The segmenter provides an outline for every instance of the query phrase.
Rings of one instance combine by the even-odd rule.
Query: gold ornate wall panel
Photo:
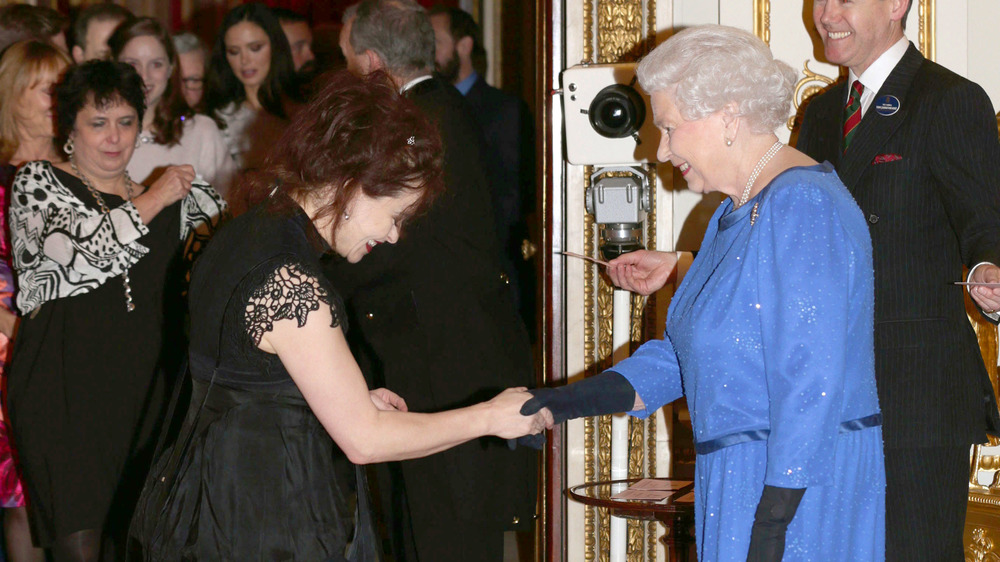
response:
[[[645,52],[640,52],[638,48],[646,45],[644,30],[644,14],[641,1],[633,0],[597,0],[598,58],[599,63],[631,62],[641,57]]]
[[[600,63],[631,62],[639,59],[653,47],[656,29],[654,0],[583,0],[583,61]],[[584,364],[588,376],[608,368],[613,351],[613,288],[593,265],[587,265],[584,276]],[[587,482],[611,479],[611,415],[584,420],[584,475]],[[628,426],[628,477],[640,477],[655,474],[656,458],[656,415],[646,420],[630,419]],[[588,561],[605,561],[609,559],[610,518],[606,510],[587,508],[584,513],[584,558]],[[626,553],[628,562],[640,562],[657,560],[659,525],[630,521],[627,525]],[[645,311],[653,301],[634,295],[631,301],[629,338],[633,347],[657,334],[646,333]],[[593,215],[584,216],[583,240],[584,254],[598,258],[598,232]],[[647,247],[655,248],[655,207],[647,217]],[[584,189],[589,185],[593,167],[584,167]],[[647,166],[648,173],[655,174],[655,166]]]

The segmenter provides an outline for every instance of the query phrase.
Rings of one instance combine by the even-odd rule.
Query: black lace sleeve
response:
[[[251,289],[246,305],[244,318],[246,333],[257,347],[264,334],[272,330],[274,322],[286,319],[295,319],[300,327],[304,326],[310,312],[318,310],[322,303],[331,308],[332,321],[331,327],[341,326],[341,306],[338,298],[330,292],[320,275],[299,263],[291,262],[277,265]]]

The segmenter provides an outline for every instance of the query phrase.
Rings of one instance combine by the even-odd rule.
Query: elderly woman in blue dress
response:
[[[884,476],[880,414],[874,376],[872,251],[868,229],[861,212],[829,164],[820,164],[778,141],[774,131],[785,122],[796,76],[789,66],[773,59],[767,45],[746,31],[720,26],[702,26],[683,30],[650,53],[638,66],[639,83],[650,94],[654,120],[662,135],[657,158],[678,168],[694,192],[721,192],[727,196],[712,217],[700,251],[670,303],[664,339],[646,342],[634,355],[598,375],[558,389],[539,389],[522,414],[547,406],[557,422],[574,417],[626,411],[641,418],[685,394],[691,412],[696,452],[696,529],[699,560],[882,560],[884,556]],[[662,286],[675,262],[671,254],[641,251],[615,259],[607,270],[613,281],[625,288],[647,293]]]

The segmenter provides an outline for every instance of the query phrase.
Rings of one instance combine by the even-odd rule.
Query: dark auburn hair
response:
[[[222,129],[226,125],[219,113],[231,103],[239,104],[246,99],[245,88],[235,74],[226,57],[225,36],[229,29],[241,22],[250,22],[261,28],[269,38],[271,57],[269,71],[258,92],[258,98],[262,107],[271,114],[283,118],[288,118],[284,105],[287,97],[294,102],[301,102],[291,51],[288,41],[277,19],[268,7],[259,3],[249,3],[235,7],[226,14],[220,26],[205,73],[205,111],[216,120]]]
[[[145,109],[145,101],[143,81],[133,67],[127,64],[109,60],[92,60],[79,65],[70,66],[65,73],[62,80],[56,87],[57,137],[64,141],[74,129],[77,115],[89,102],[96,107],[102,109],[122,102],[136,110],[141,125]]]
[[[121,24],[109,38],[108,43],[114,59],[118,60],[129,41],[138,37],[153,37],[166,52],[171,71],[164,91],[154,111],[153,122],[153,132],[156,143],[169,146],[177,145],[181,140],[185,120],[194,117],[194,112],[186,103],[180,87],[180,67],[175,47],[169,33],[155,18],[143,17]]]
[[[442,172],[443,150],[438,131],[414,104],[400,95],[388,75],[378,70],[362,78],[343,70],[320,77],[321,86],[308,105],[296,114],[260,170],[249,174],[237,193],[236,204],[248,208],[266,199],[276,189],[291,197],[270,197],[272,211],[293,208],[292,200],[320,196],[326,197],[313,220],[330,216],[332,230],[336,230],[350,202],[361,193],[371,198],[394,197],[412,190],[422,191],[421,198],[408,210],[408,217],[422,213],[443,189]]]

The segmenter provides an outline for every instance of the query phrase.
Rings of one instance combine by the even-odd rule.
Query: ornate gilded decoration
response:
[[[968,562],[1000,562],[1000,556],[993,552],[994,546],[994,542],[989,536],[987,530],[981,527],[975,527],[972,532],[972,543],[966,547],[966,555],[965,560]]]
[[[920,0],[918,8],[919,29],[918,32],[918,47],[925,58],[934,61],[936,57],[935,39],[936,35],[936,23],[935,25],[936,11],[935,0]]]
[[[595,349],[594,292],[594,267],[588,262],[584,267],[584,360],[585,370],[589,372],[594,362],[593,353]],[[584,420],[584,474],[586,483],[595,482],[595,436],[596,422],[595,418],[589,417]],[[587,506],[585,510],[585,560],[591,561],[595,560],[596,537],[594,519],[595,515],[593,507]],[[593,256],[595,252],[596,227],[593,214],[584,213],[584,255]],[[593,170],[591,166],[586,166],[584,176],[584,188],[588,188]]]
[[[793,129],[795,118],[800,108],[809,97],[821,91],[830,84],[834,83],[836,79],[815,72],[810,69],[808,65],[810,60],[804,61],[803,70],[804,77],[797,82],[793,97],[796,113],[788,117],[787,126],[789,130]]]
[[[764,42],[769,45],[770,41],[770,0],[754,0],[753,33]]]
[[[597,20],[598,36],[598,63],[614,63],[635,60],[642,54],[635,48],[644,42],[643,27],[643,17],[642,4],[640,0],[598,0]]]
[[[655,18],[656,0],[583,0],[583,62],[614,63],[636,60],[655,46],[656,27]],[[606,365],[613,352],[613,314],[614,288],[597,275],[597,267],[589,264],[584,267],[584,333],[585,373],[590,376]],[[584,452],[585,478],[587,482],[610,479],[611,457],[611,415],[585,419],[584,425]],[[655,415],[645,420],[629,419],[628,473],[630,477],[641,477],[655,470]],[[608,511],[585,508],[585,557],[588,561],[609,559],[610,519]],[[642,522],[629,521],[627,525],[627,554],[630,561],[656,560],[656,524],[651,522],[647,528]],[[651,337],[644,333],[644,312],[652,301],[634,294],[631,300],[629,339],[635,344]],[[598,235],[594,217],[587,213],[584,218],[584,254],[596,258]],[[655,248],[655,207],[647,217],[649,248]],[[590,184],[593,167],[584,168],[585,188]],[[656,166],[647,166],[647,172],[654,176]]]
[[[611,479],[611,415],[607,415],[598,417],[598,477],[600,481],[607,481]],[[598,512],[598,525],[601,548],[599,554],[599,561],[604,562],[609,562],[610,528],[610,517],[607,509],[601,508]]]

